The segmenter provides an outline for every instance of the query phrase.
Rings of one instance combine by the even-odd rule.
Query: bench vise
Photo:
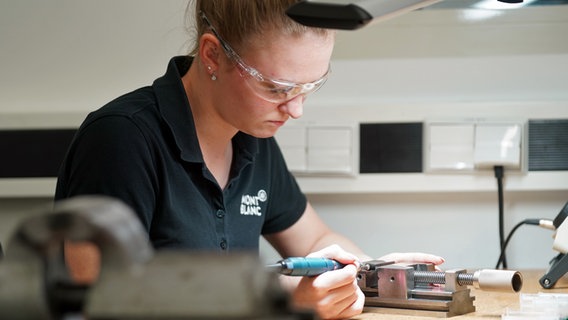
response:
[[[365,307],[382,307],[411,310],[421,310],[426,315],[431,315],[439,317],[451,317],[476,311],[473,303],[475,299],[467,286],[472,285],[478,289],[489,291],[519,292],[522,286],[522,276],[518,271],[482,269],[473,273],[466,273],[466,270],[450,270],[443,272],[435,270],[435,266],[431,264],[416,264],[402,265],[387,261],[377,260],[371,260],[363,263],[357,277],[358,284],[365,295]]]
[[[191,252],[180,250],[154,251],[149,242],[146,232],[133,212],[120,201],[103,197],[88,197],[84,196],[62,201],[56,204],[55,210],[34,215],[24,220],[6,246],[6,254],[0,261],[0,319],[21,320],[64,320],[69,319],[110,320],[252,319],[273,320],[315,320],[314,313],[292,310],[289,304],[289,295],[281,288],[276,274],[266,272],[256,253],[225,255]],[[98,279],[92,284],[81,284],[72,279],[63,261],[63,241],[85,241],[95,243],[101,252],[101,267]]]

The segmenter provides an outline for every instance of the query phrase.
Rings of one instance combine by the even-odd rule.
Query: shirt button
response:
[[[222,210],[217,210],[216,214],[217,218],[222,219],[224,218],[225,212]]]
[[[220,242],[220,246],[222,250],[226,250],[227,248],[227,243],[225,239],[224,239]]]

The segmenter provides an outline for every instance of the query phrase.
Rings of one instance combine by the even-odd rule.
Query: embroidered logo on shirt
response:
[[[262,215],[260,203],[266,201],[268,197],[266,191],[261,189],[256,196],[248,195],[243,195],[241,200],[241,204],[240,211],[241,215],[249,215],[260,216]]]

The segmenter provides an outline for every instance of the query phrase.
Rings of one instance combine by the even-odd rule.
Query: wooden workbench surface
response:
[[[474,305],[477,307],[475,312],[449,318],[458,320],[467,319],[500,319],[508,307],[511,310],[519,310],[519,293],[488,292],[477,290],[472,287],[472,294],[475,298]],[[352,318],[357,320],[378,319],[392,319],[396,320],[409,319],[415,320],[428,319],[440,319],[440,314],[434,312],[404,309],[384,308],[366,308],[362,315]],[[537,281],[546,273],[541,270],[526,270],[521,272],[523,279],[523,284],[522,293],[536,293],[540,292],[553,293],[568,293],[568,280],[566,277],[558,282],[554,289],[543,289]]]

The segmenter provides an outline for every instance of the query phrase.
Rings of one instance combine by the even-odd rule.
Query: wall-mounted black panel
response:
[[[63,160],[70,143],[77,129],[35,129],[33,130],[0,130],[0,178],[20,178],[43,177],[56,177],[62,161]]]
[[[554,120],[530,120],[528,123],[528,131],[529,135],[528,152],[529,171],[567,170],[568,170],[568,120],[564,119],[556,119]]]
[[[399,173],[422,172],[423,144],[423,127],[422,123],[370,123],[366,124],[360,124],[360,173]]]

